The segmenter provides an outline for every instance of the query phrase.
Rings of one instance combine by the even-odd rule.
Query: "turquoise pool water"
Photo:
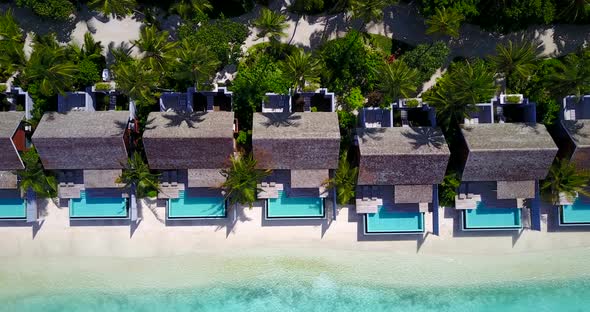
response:
[[[185,191],[179,191],[179,198],[170,199],[169,203],[168,214],[168,218],[221,218],[226,217],[226,212],[225,199],[222,197],[189,197],[185,196]]]
[[[476,209],[470,209],[464,210],[464,229],[516,229],[522,227],[521,209],[517,208],[486,208],[483,202],[478,202]]]
[[[127,217],[127,199],[122,198],[87,197],[86,192],[82,191],[80,198],[72,199],[70,201],[70,218],[123,218]]]
[[[267,218],[271,219],[274,218],[323,218],[325,215],[323,199],[318,197],[317,198],[303,197],[287,197],[285,192],[279,190],[279,198],[268,200],[267,211]]]
[[[590,199],[580,196],[575,201],[572,205],[566,205],[562,206],[561,211],[561,223],[566,224],[575,224],[590,223]]]
[[[21,219],[26,218],[26,205],[24,200],[20,198],[0,198],[0,219]]]
[[[424,220],[423,213],[419,212],[400,212],[387,210],[380,206],[378,212],[374,214],[366,214],[365,219],[365,233],[394,233],[417,232],[419,233],[424,231]]]
[[[167,311],[232,312],[252,311],[259,312],[274,311],[293,312],[301,311],[310,312],[319,311],[390,312],[497,312],[501,311],[520,312],[580,312],[587,311],[590,304],[590,284],[588,280],[571,280],[550,282],[505,283],[500,285],[476,285],[469,287],[421,288],[381,287],[377,285],[341,285],[319,276],[316,281],[309,283],[302,283],[291,281],[278,281],[271,283],[258,283],[226,285],[204,288],[166,289],[153,284],[153,289],[118,292],[105,290],[95,291],[82,289],[71,293],[60,293],[58,286],[52,293],[38,293],[25,297],[1,297],[0,311],[12,312],[16,311],[31,312],[65,311],[72,312],[136,311],[155,312]]]

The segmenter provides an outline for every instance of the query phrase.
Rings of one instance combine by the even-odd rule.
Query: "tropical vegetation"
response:
[[[580,194],[586,196],[590,196],[590,192],[587,190],[590,180],[590,172],[584,170],[578,169],[574,163],[564,159],[554,161],[550,169],[547,177],[541,184],[541,190],[548,200],[555,204],[559,203],[561,196],[571,202]]]
[[[267,176],[271,173],[271,171],[258,169],[256,165],[257,163],[251,154],[247,155],[240,154],[240,155],[230,158],[231,162],[230,167],[222,170],[221,173],[226,179],[222,186],[225,191],[225,196],[232,205],[238,204],[247,205],[251,208],[256,200],[258,190],[259,192],[258,184]]]
[[[32,147],[21,154],[21,157],[26,169],[17,171],[19,179],[19,185],[20,189],[23,194],[31,190],[35,192],[37,197],[44,198],[53,198],[57,196],[57,180],[55,176],[45,171],[41,163],[39,156],[34,147]]]
[[[131,191],[135,190],[135,193],[138,198],[147,197],[153,197],[159,189],[159,175],[151,172],[147,164],[142,157],[140,153],[134,152],[132,156],[128,159],[122,172],[115,182],[124,185],[123,188]]]
[[[336,194],[337,200],[340,205],[345,205],[350,203],[353,198],[355,198],[356,190],[356,183],[358,175],[358,167],[352,166],[348,159],[348,155],[346,151],[341,154],[339,164],[333,178],[329,179],[326,184],[331,189],[336,189]]]

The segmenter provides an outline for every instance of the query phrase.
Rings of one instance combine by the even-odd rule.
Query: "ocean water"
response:
[[[514,311],[557,311],[562,312],[590,310],[590,280],[566,280],[546,282],[502,283],[503,284],[457,287],[381,287],[374,285],[353,285],[337,284],[329,279],[320,277],[311,282],[294,282],[290,280],[279,280],[264,283],[258,282],[222,285],[204,288],[168,289],[155,286],[149,289],[118,291],[81,289],[68,293],[59,292],[59,287],[50,291],[24,297],[9,297],[0,295],[0,311],[149,311],[279,311],[283,312],[294,311],[435,311],[439,312],[452,311],[487,312]]]

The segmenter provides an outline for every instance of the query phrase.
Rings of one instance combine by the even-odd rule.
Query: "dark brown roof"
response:
[[[564,128],[568,134],[575,147],[571,159],[580,169],[590,169],[590,120],[561,120],[562,124]]]
[[[442,132],[439,128],[425,127],[395,127],[391,128],[367,128],[357,129],[360,160],[358,185],[427,185],[442,183],[450,154],[449,149]]]
[[[64,114],[53,112],[45,113],[40,122],[32,138],[34,144],[39,154],[45,169],[55,170],[60,169],[122,169],[127,159],[127,152],[124,140],[124,136],[129,118],[129,111],[104,111],[96,112],[72,111]]]
[[[538,124],[508,123],[499,123],[497,124],[482,124],[462,126],[462,131],[469,153],[463,172],[462,181],[512,181],[535,180],[545,178],[558,149],[544,125]]]
[[[17,129],[24,118],[25,114],[24,112],[0,112],[0,170],[12,170],[25,169],[19,155],[13,143],[12,138]]]
[[[201,113],[153,112],[149,114],[146,129],[143,136],[143,141],[149,165],[153,169],[215,169],[224,168],[227,164],[231,155],[234,151],[233,130],[234,112],[220,112]]]
[[[308,112],[304,113],[254,113],[252,142],[254,156],[260,168],[277,169],[293,169],[297,170],[312,169],[334,169],[338,167],[340,136],[337,113],[329,112]]]

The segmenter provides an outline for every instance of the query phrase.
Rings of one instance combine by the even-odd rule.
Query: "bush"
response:
[[[423,83],[429,80],[436,71],[437,70],[442,67],[450,53],[449,47],[443,41],[437,41],[433,45],[423,44],[419,45],[414,49],[402,55],[401,59],[410,67],[418,69],[419,73],[419,82]]]
[[[364,93],[372,90],[378,79],[375,69],[382,63],[382,56],[370,47],[364,44],[362,37],[359,33],[354,31],[349,33],[344,37],[329,41],[321,48],[321,57],[325,65],[326,70],[323,71],[321,79],[322,85],[335,92],[341,94],[348,92],[354,87],[359,87]]]
[[[290,6],[289,5],[289,10],[295,13],[308,15],[321,13],[324,7],[324,0],[294,0]]]
[[[97,82],[101,80],[100,72],[98,66],[93,62],[88,59],[83,59],[78,65],[78,71],[77,75],[76,82],[79,88],[90,86]]]
[[[540,61],[535,72],[527,82],[523,88],[516,91],[521,93],[532,102],[536,103],[537,107],[537,121],[547,125],[552,125],[557,118],[560,107],[556,100],[556,97],[550,93],[546,87],[549,82],[548,78],[555,73],[555,69],[562,63],[559,59],[546,59],[541,61]]]
[[[460,181],[457,173],[453,172],[448,172],[445,177],[439,188],[439,202],[440,206],[449,207],[454,207],[455,203],[455,196],[457,195],[457,191],[460,185]]]
[[[365,102],[365,98],[363,96],[361,91],[359,87],[355,87],[351,89],[351,91],[347,93],[343,96],[342,101],[346,110],[348,111],[352,111],[360,109],[360,108],[364,107]]]
[[[420,104],[420,102],[416,99],[409,99],[411,100],[407,100],[405,104],[406,104],[406,107],[411,108],[415,108],[419,106]]]
[[[7,85],[5,84],[0,84],[0,93],[3,93],[7,91]]]
[[[37,15],[41,17],[64,21],[69,19],[71,14],[73,14],[75,10],[73,3],[67,0],[16,0],[16,4],[21,7],[27,7],[31,9]]]
[[[96,91],[110,91],[111,89],[111,85],[110,83],[100,82],[101,83],[96,83],[95,88]]]
[[[506,96],[505,99],[507,103],[516,104],[520,103],[520,97],[516,95],[509,95],[511,96]]]
[[[237,23],[227,19],[223,19],[210,23],[206,23],[195,30],[195,26],[191,24],[187,24],[180,27],[179,32],[179,37],[187,39],[195,44],[201,44],[209,48],[217,57],[221,63],[220,67],[236,62],[241,53],[241,47],[248,35],[248,30],[247,26],[241,23]]]

